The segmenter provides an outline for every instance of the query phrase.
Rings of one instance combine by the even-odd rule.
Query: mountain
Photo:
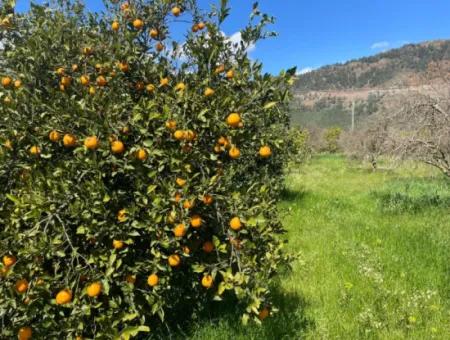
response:
[[[305,74],[299,75],[294,86],[295,100],[292,107],[292,119],[295,124],[327,127],[335,125],[348,129],[350,122],[349,116],[351,108],[355,104],[357,121],[362,121],[375,112],[383,105],[383,98],[415,92],[426,93],[430,91],[436,86],[448,86],[449,82],[444,76],[450,74],[450,40],[439,40],[407,45],[372,56],[350,61],[343,64],[329,65]]]

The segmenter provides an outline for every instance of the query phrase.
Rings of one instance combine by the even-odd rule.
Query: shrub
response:
[[[338,127],[332,127],[334,128],[329,128],[324,131],[323,137],[325,141],[325,151],[333,153],[337,152],[339,148],[339,144],[338,144],[340,137],[342,133],[342,129]]]
[[[14,15],[13,8],[3,3],[2,14],[9,22],[2,26],[0,117],[1,158],[0,163],[0,255],[2,259],[0,285],[0,338],[13,338],[19,333],[23,339],[32,333],[36,338],[76,337],[99,338],[130,337],[165,322],[179,322],[197,314],[214,300],[236,299],[242,311],[242,321],[262,319],[271,309],[268,286],[279,265],[287,262],[279,236],[283,232],[276,206],[282,187],[282,172],[288,148],[286,103],[294,70],[282,73],[277,77],[262,73],[262,65],[249,59],[246,49],[258,40],[271,35],[263,28],[273,20],[254,7],[251,22],[241,33],[243,41],[234,44],[221,31],[221,25],[229,13],[226,1],[204,16],[194,1],[140,0],[130,2],[106,1],[107,12],[103,14],[88,13],[78,2],[59,0],[54,7],[33,5],[29,13]],[[193,21],[183,45],[169,39],[173,24],[183,25],[188,19]]]
[[[292,127],[289,132],[289,136],[291,141],[291,146],[292,150],[291,155],[292,155],[292,159],[295,163],[299,163],[304,161],[310,157],[312,152],[310,142],[310,134],[307,129],[303,129],[296,127]]]

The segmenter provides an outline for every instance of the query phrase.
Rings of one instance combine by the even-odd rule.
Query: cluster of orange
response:
[[[72,291],[69,289],[63,289],[58,291],[55,297],[55,303],[58,305],[63,305],[67,304],[71,302],[73,298]],[[101,294],[103,287],[102,283],[98,281],[93,282],[86,286],[86,295],[91,298],[96,298]],[[2,259],[3,265],[2,269],[1,274],[4,275],[8,272],[11,267],[14,266],[17,261],[16,257],[12,255],[5,255]],[[18,294],[25,294],[29,288],[29,284],[28,280],[23,278],[24,279],[17,280],[15,284],[15,289]],[[18,340],[27,340],[32,338],[32,328],[27,326],[19,329],[18,336]],[[36,282],[36,285],[40,285],[44,283],[42,279],[38,279]],[[30,300],[25,298],[24,302],[28,304]],[[149,285],[150,283],[150,277],[149,279]]]
[[[62,137],[62,142],[65,148],[73,148],[77,146],[78,142],[77,137],[72,134],[67,133],[62,136],[60,132],[56,130],[52,130],[49,134],[49,140],[54,143],[59,143]],[[113,154],[119,155],[125,153],[125,146],[123,142],[119,140],[112,136],[110,139],[110,147]],[[84,139],[84,146],[89,150],[95,150],[99,148],[100,142],[97,136],[89,136]],[[145,149],[140,148],[136,153],[136,158],[143,161],[147,159],[148,155]],[[41,152],[41,148],[36,145],[32,145],[29,150],[30,154],[35,156],[39,156]],[[7,141],[10,145],[11,145],[11,141]]]
[[[22,81],[19,79],[14,80],[10,77],[9,76],[5,76],[1,78],[1,83],[4,88],[11,88],[18,89],[22,87]],[[12,98],[8,95],[4,97],[3,102],[8,105],[9,104],[12,102]]]

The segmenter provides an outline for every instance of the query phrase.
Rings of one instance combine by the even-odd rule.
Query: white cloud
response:
[[[228,38],[229,41],[234,44],[238,44],[239,47],[242,40],[241,32],[237,31],[239,32],[236,32],[230,36]],[[246,50],[249,53],[255,50],[256,47],[254,43],[250,43]]]
[[[390,43],[387,41],[383,41],[379,42],[376,42],[371,45],[371,49],[383,49],[383,50],[388,48],[390,47]]]
[[[297,75],[302,75],[310,72],[314,70],[314,68],[312,67],[306,67],[304,68],[303,68],[297,71]]]

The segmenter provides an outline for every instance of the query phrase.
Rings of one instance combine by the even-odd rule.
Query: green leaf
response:
[[[265,103],[264,108],[266,110],[270,109],[278,104],[277,103],[277,102],[270,102],[266,104]]]
[[[146,333],[150,332],[150,328],[147,326],[129,326],[124,329],[117,340],[129,340],[133,337],[137,336],[140,332],[146,332]]]

